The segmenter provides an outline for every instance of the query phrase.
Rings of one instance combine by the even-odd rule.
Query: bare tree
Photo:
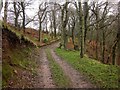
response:
[[[41,3],[39,6],[38,16],[39,20],[39,40],[41,43],[41,33],[42,27],[42,23],[44,20],[46,16],[46,12],[47,14],[46,9],[47,9],[46,2],[45,3]],[[45,6],[42,6],[43,5]]]
[[[105,53],[105,28],[101,28],[102,30],[102,61],[104,64],[104,60],[105,56],[104,57]],[[101,22],[102,26],[101,24],[102,27],[104,23],[105,25],[105,21],[104,18],[105,19],[107,14],[108,14],[107,8],[108,6],[108,2],[106,2],[106,4],[104,8],[103,15],[102,16],[103,20]]]
[[[68,13],[67,9],[69,2],[64,2],[66,3],[62,6],[64,7],[61,7],[61,21],[62,31],[61,29],[62,38],[60,39],[62,39],[61,43],[65,50],[66,48],[67,39],[66,26],[68,22]]]
[[[25,32],[25,6],[24,2],[21,2],[21,5],[23,17],[22,27],[24,32]]]
[[[13,3],[14,11],[13,11],[15,15],[15,21],[14,19],[15,27],[18,27],[18,18],[21,12],[22,12],[20,7],[19,2],[18,4],[15,0]]]
[[[76,12],[74,8],[70,7],[68,8],[69,12],[68,10],[69,17],[68,24],[70,30],[68,31],[71,32],[72,42],[74,46],[75,44],[75,40],[74,42],[75,38],[75,32],[76,18]]]
[[[22,12],[22,28],[25,34],[25,32],[26,20],[26,12],[25,11],[27,6],[30,6],[32,4],[32,0],[25,1],[25,0],[23,2],[23,0],[20,2],[18,2],[21,8]]]
[[[56,14],[55,7],[55,3],[54,5],[54,10],[52,10],[53,22],[54,32],[54,36],[56,39]]]
[[[118,46],[117,55],[117,63],[118,61],[119,62],[120,56],[120,25],[119,27],[120,19],[120,1],[118,4],[118,16],[117,20],[118,24],[118,28],[116,37],[114,41],[114,43],[112,47],[112,64],[115,65],[116,63],[116,50]],[[118,63],[118,64],[119,64],[119,63]]]
[[[80,26],[79,27],[79,31],[80,29],[79,33],[80,37],[79,35],[80,47],[81,47],[80,50],[80,57],[83,58],[84,54],[84,19],[82,6],[81,2],[78,2],[78,6],[76,2],[75,4],[76,8],[76,11],[78,15],[79,22],[78,22]]]
[[[84,12],[83,11],[84,17],[84,43],[86,43],[86,39],[88,28],[88,22],[89,10],[88,2],[84,2],[83,10]],[[85,46],[83,47],[85,48]],[[85,50],[85,51],[86,51],[87,50]]]

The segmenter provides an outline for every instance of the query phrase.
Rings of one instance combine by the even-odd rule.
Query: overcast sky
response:
[[[27,16],[32,17],[35,15],[37,14],[35,13],[39,10],[38,9],[40,2],[44,1],[55,2],[53,1],[57,2],[61,3],[61,4],[65,2],[67,0],[33,0],[33,1],[32,5],[28,6],[26,10],[26,12]],[[120,1],[120,0],[107,0],[110,2],[115,3],[119,1]],[[1,15],[4,16],[4,8],[3,8],[0,15],[0,19],[1,19]],[[33,23],[29,24],[28,27],[31,27],[29,26],[33,27]],[[89,0],[90,1],[99,1],[97,0]],[[5,0],[3,0],[3,4],[5,2]],[[13,0],[7,0],[11,2]],[[104,0],[99,0],[100,1],[106,1]],[[19,1],[21,0],[16,0]],[[87,0],[85,0],[87,1],[89,1]],[[1,3],[1,0],[0,1]],[[28,0],[26,0],[26,1],[27,1]],[[72,0],[72,1],[73,1],[74,0]],[[81,0],[79,0],[79,1],[80,1]],[[82,0],[82,1],[83,1],[84,0]],[[0,6],[1,6],[1,5],[0,4]],[[3,5],[3,6],[4,6],[5,5]],[[49,25],[49,24],[48,23],[48,25]]]

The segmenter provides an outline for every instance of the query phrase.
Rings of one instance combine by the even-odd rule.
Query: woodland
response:
[[[5,88],[66,88],[120,88],[120,1],[112,2],[108,0],[104,1],[98,0],[85,0],[81,1],[77,0],[63,0],[62,2],[56,1],[50,1],[46,2],[41,0],[42,1],[26,0],[22,1],[16,0],[2,0],[0,8],[2,20],[1,18],[0,23],[1,31],[0,29],[1,36],[0,34],[1,40],[1,55],[2,60],[1,64],[2,82],[2,87]]]

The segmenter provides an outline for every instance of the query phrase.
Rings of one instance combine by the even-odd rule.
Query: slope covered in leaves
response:
[[[25,34],[21,28],[21,30],[17,28],[16,29],[13,25],[6,23],[8,24],[4,23],[4,27],[6,28],[13,33],[17,35],[16,36],[20,39],[23,39],[31,43],[35,46],[37,46],[37,40],[36,39],[32,37],[32,35]]]

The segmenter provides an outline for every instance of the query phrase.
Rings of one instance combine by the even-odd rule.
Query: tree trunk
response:
[[[98,61],[98,47],[99,35],[98,36],[99,33],[99,29],[98,31],[99,27],[99,23],[97,23],[96,23],[96,58]],[[96,21],[98,22],[99,20],[99,12],[97,7],[96,14]]]
[[[80,57],[83,58],[84,54],[84,20],[82,16],[83,21],[82,19],[81,23],[82,21],[82,26],[81,30],[82,28],[81,32],[82,36],[81,34],[81,50]]]
[[[61,9],[61,44],[60,42],[61,46],[60,44],[61,48],[64,44],[63,45],[64,41],[64,29],[63,25],[64,25],[63,19],[64,15],[64,9],[65,8]]]
[[[8,4],[7,0],[5,0],[4,13],[4,22],[7,23],[7,14]]]
[[[66,47],[68,40],[66,32],[64,32],[64,49],[67,49],[67,45]],[[67,30],[63,30],[65,31]]]
[[[21,2],[22,11],[23,15],[23,20],[22,25],[24,33],[25,31],[25,11],[24,2]]]
[[[41,42],[41,30],[42,26],[41,28],[41,22],[39,20],[39,42]]]
[[[53,20],[54,32],[54,36],[56,39],[56,22],[55,11],[54,10],[52,11],[53,15]]]
[[[116,38],[114,42],[114,44],[112,48],[112,64],[115,65],[116,61],[116,50],[117,52],[117,63],[119,63],[120,65],[119,61],[120,63],[120,25],[119,27],[120,19],[120,1],[118,4],[118,30]],[[115,49],[118,48],[117,50]]]
[[[86,43],[87,29],[88,31],[87,25],[88,21],[87,23],[88,19],[88,3],[86,2],[84,2],[84,11],[83,9],[84,13],[84,31],[85,29],[84,34],[84,43]],[[85,48],[85,47],[84,46],[84,48]],[[85,49],[85,51],[86,51],[86,50]]]
[[[82,9],[81,2],[78,2],[78,6],[79,4],[78,9],[79,22],[80,28],[79,26],[80,32],[80,39],[79,37],[80,41],[80,48],[81,46],[80,53],[80,57],[83,58],[84,56],[84,18]]]
[[[25,33],[25,9],[23,9],[23,29]]]
[[[98,61],[98,38],[99,38],[98,34],[98,30],[96,29],[97,36],[96,37],[96,58]]]
[[[81,41],[80,48],[81,46],[80,53],[80,57],[83,58],[84,54],[84,17],[82,11],[81,2],[78,2],[79,6],[79,21],[81,34],[81,38],[80,43]]]
[[[47,18],[46,21],[46,31],[48,34],[47,23]]]
[[[18,14],[15,19],[15,27],[19,28],[18,27]]]
[[[119,0],[118,7],[118,32],[117,36],[118,40],[117,38],[118,42],[118,46],[117,44],[118,47],[117,54],[117,61],[119,66],[120,64],[120,2]]]
[[[74,35],[74,31],[75,25],[75,21],[73,21],[72,32],[72,39],[73,45],[75,45],[74,38],[75,38]]]
[[[105,33],[103,29],[102,31],[102,35],[103,33],[102,38],[103,36],[102,47],[102,62],[105,63],[104,61],[105,57]]]
[[[112,48],[112,64],[115,65],[116,59],[115,61],[116,57],[116,49],[117,43],[115,39],[115,43]]]
[[[66,2],[66,3],[61,12],[62,12],[61,19],[62,30],[62,34],[61,43],[64,48],[65,49],[66,49],[67,37],[66,31],[66,27],[68,20],[68,14],[67,7],[69,3],[70,2]]]
[[[14,0],[14,9],[15,19],[14,24],[15,22],[15,27],[18,27],[18,14],[16,8],[16,2]]]

